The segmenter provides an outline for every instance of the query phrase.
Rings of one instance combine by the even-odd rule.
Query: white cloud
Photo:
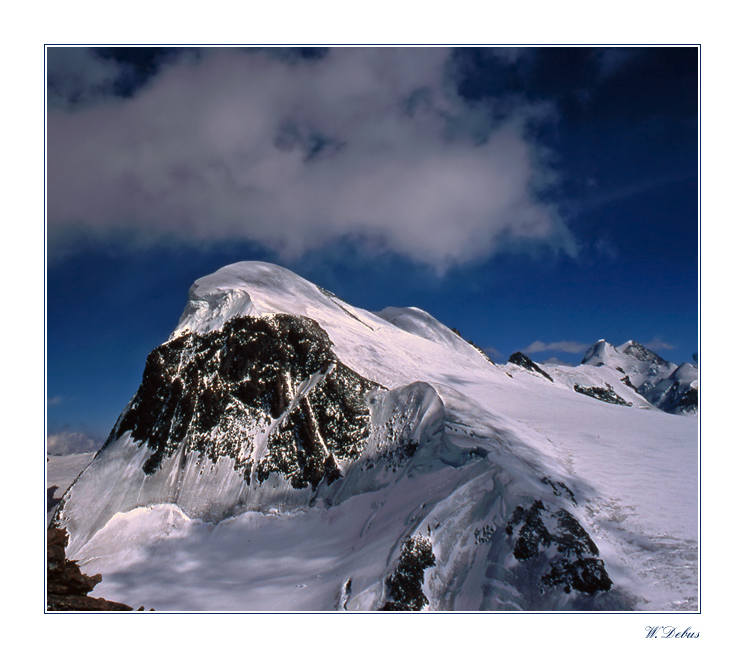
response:
[[[662,339],[657,337],[644,344],[648,349],[653,351],[658,350],[671,350],[675,349],[675,346],[670,344]]]
[[[542,342],[537,340],[521,351],[527,354],[550,351],[555,351],[567,353],[580,353],[584,352],[588,349],[589,345],[585,343],[581,343],[573,341],[560,341],[549,343]]]
[[[56,433],[51,433],[47,435],[47,453],[55,455],[65,455],[90,452],[99,450],[104,442],[104,438],[93,436],[81,431],[63,431]]]
[[[484,348],[484,352],[491,358],[494,360],[499,360],[503,358],[503,354],[495,348],[489,346]]]
[[[477,146],[471,134],[484,134],[485,111],[469,108],[455,95],[446,78],[447,48],[338,48],[321,60],[293,62],[230,49],[212,51],[198,61],[185,60],[169,66],[134,98],[69,112],[51,110],[48,116],[48,215],[51,250],[63,245],[66,233],[74,229],[103,234],[134,230],[142,239],[204,241],[237,238],[253,239],[291,258],[344,237],[357,239],[372,248],[390,250],[440,269],[486,256],[499,249],[538,244],[574,254],[575,241],[553,206],[537,201],[533,194],[555,176],[545,154],[523,134],[524,121],[545,110],[524,104],[515,106],[509,119]]]
[[[560,365],[567,366],[573,366],[569,362],[565,361],[553,356],[547,359],[542,361],[541,363],[546,364]]]

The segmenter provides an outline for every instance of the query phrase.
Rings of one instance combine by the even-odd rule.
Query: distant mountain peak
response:
[[[641,361],[661,365],[667,364],[669,363],[651,350],[636,341],[630,340],[618,347],[616,351],[631,356]]]
[[[670,413],[687,414],[695,414],[698,407],[698,372],[693,366],[686,364],[677,367],[637,341],[630,340],[616,347],[603,340],[599,340],[588,349],[580,365],[611,367],[625,376],[619,381],[633,389],[656,407]]]
[[[508,362],[522,367],[528,370],[533,371],[552,382],[554,381],[552,377],[538,366],[536,363],[524,354],[520,352],[515,352],[509,357]]]
[[[610,354],[617,354],[617,349],[604,339],[600,339],[590,346],[587,351],[580,364],[601,365],[606,363]]]

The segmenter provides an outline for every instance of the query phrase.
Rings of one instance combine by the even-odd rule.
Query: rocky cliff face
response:
[[[514,364],[522,367],[530,371],[532,371],[546,378],[551,382],[553,382],[553,378],[542,369],[532,360],[521,352],[516,352],[511,355],[508,360],[508,363]]]
[[[595,398],[603,402],[626,406],[632,406],[632,404],[621,397],[607,384],[606,387],[586,387],[576,384],[574,386],[574,390],[579,393]]]
[[[539,575],[539,590],[545,590],[556,587],[562,588],[568,594],[575,590],[582,593],[591,594],[608,591],[612,584],[596,545],[574,516],[565,509],[550,510],[542,500],[535,500],[528,509],[518,506],[509,519],[505,532],[516,541],[513,547],[513,556],[525,566],[531,566]]]
[[[205,333],[183,332],[149,353],[141,386],[120,417],[104,447],[61,500],[52,523],[69,529],[75,550],[85,543],[115,514],[160,504],[175,504],[190,517],[215,522],[248,511],[294,511],[307,509],[320,494],[332,502],[385,486],[387,472],[396,472],[414,459],[422,440],[443,436],[443,404],[433,388],[421,382],[389,390],[359,375],[340,361],[326,332],[311,318],[281,314],[257,317],[240,315],[227,321],[222,328]],[[344,479],[354,466],[355,479]]]
[[[369,412],[364,397],[379,386],[361,377],[336,359],[328,335],[311,319],[284,315],[268,317],[236,317],[223,328],[204,335],[186,333],[155,349],[148,357],[141,386],[109,441],[115,441],[128,431],[136,444],[145,444],[152,453],[141,467],[146,474],[154,474],[176,450],[204,455],[214,463],[221,457],[230,457],[247,484],[264,481],[273,473],[281,474],[294,488],[317,487],[324,478],[331,482],[340,476],[339,462],[359,457],[368,435]]]
[[[87,595],[102,579],[101,575],[88,576],[82,572],[76,562],[66,558],[65,553],[68,537],[64,530],[52,528],[48,530],[47,537],[47,611],[133,611],[132,607],[121,603],[109,601],[103,598],[94,598]]]
[[[635,341],[628,341],[628,342],[619,347],[617,351],[630,356],[642,362],[645,362],[668,368],[673,366],[654,352]]]

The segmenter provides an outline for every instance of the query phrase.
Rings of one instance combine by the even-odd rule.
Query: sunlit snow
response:
[[[385,599],[385,577],[394,571],[403,539],[417,534],[430,539],[437,565],[425,572],[424,592],[432,610],[632,609],[645,610],[696,610],[698,606],[698,417],[663,413],[621,380],[622,361],[638,380],[628,356],[597,344],[595,355],[605,352],[604,365],[593,365],[593,359],[578,367],[542,365],[555,382],[512,364],[495,366],[471,345],[422,310],[389,308],[377,314],[355,308],[281,267],[258,263],[239,263],[197,281],[172,339],[189,332],[205,333],[219,328],[232,316],[284,313],[313,317],[328,334],[340,363],[384,388],[368,395],[372,431],[363,455],[342,465],[343,479],[295,490],[277,474],[260,484],[242,479],[228,456],[213,463],[200,454],[177,451],[150,477],[141,470],[150,450],[129,440],[127,433],[101,452],[67,493],[59,521],[72,535],[68,552],[87,573],[104,575],[92,595],[162,610],[367,610],[379,608]],[[513,556],[505,528],[514,509],[538,501],[570,512],[594,540],[613,584],[611,591],[590,597],[555,589],[540,594]],[[630,406],[608,404],[576,392],[574,385],[612,387]],[[269,429],[260,424],[246,432],[254,465],[262,454]],[[414,454],[394,456],[390,437],[397,432],[413,440]],[[301,398],[316,385],[313,377],[295,393]],[[696,374],[685,369],[679,376],[691,382]]]

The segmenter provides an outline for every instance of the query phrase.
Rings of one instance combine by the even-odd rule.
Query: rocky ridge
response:
[[[256,318],[248,316],[232,318],[223,329],[204,334],[184,333],[152,351],[147,360],[141,386],[108,442],[115,441],[128,431],[137,444],[145,443],[152,452],[142,468],[146,474],[153,474],[177,449],[206,455],[214,464],[222,455],[230,458],[247,483],[264,481],[274,472],[288,478],[294,488],[317,487],[324,477],[331,482],[340,476],[339,462],[356,458],[361,454],[368,432],[369,413],[364,396],[380,386],[359,376],[335,358],[328,335],[312,319],[283,315]]]
[[[77,563],[66,558],[65,549],[68,539],[67,533],[63,529],[50,528],[47,533],[47,611],[133,611],[132,607],[118,602],[114,602],[101,598],[95,598],[88,595],[102,579],[101,575],[88,576],[81,571]]]

